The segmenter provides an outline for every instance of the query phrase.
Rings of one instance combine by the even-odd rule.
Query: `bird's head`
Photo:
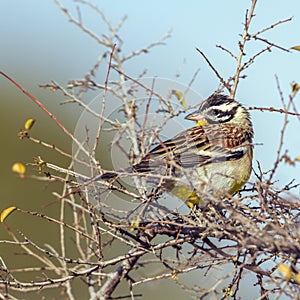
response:
[[[251,126],[251,122],[249,114],[245,108],[241,104],[225,95],[221,94],[213,94],[201,103],[199,109],[191,113],[184,118],[190,120],[197,122],[197,126],[203,126],[209,124],[230,124],[240,126]]]

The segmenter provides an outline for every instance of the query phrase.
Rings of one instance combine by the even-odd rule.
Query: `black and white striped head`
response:
[[[236,101],[223,94],[213,94],[201,103],[200,108],[196,111],[190,114],[185,117],[186,119],[196,121],[199,127],[206,124],[219,124],[221,123],[232,124],[240,126],[251,126],[250,116],[246,109],[240,104]]]

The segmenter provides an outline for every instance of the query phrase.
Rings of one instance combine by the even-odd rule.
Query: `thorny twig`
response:
[[[252,0],[252,2],[250,10],[246,12],[243,32],[241,36],[241,39],[238,43],[239,49],[239,53],[235,54],[231,51],[221,45],[215,46],[230,55],[234,60],[236,65],[236,69],[233,76],[225,80],[214,65],[207,57],[204,52],[197,48],[197,51],[200,53],[219,80],[222,85],[226,88],[232,98],[235,97],[238,85],[241,78],[246,78],[246,75],[242,75],[243,72],[259,57],[264,53],[270,51],[273,47],[286,52],[290,50],[270,41],[266,38],[261,37],[260,35],[276,27],[292,20],[292,18],[288,18],[277,22],[253,34],[250,33],[250,26],[256,13],[254,13],[257,2],[257,0]],[[247,61],[243,62],[243,61],[247,55],[245,50],[246,44],[252,40],[256,41],[260,41],[268,45],[266,47],[258,51],[249,57]]]
[[[297,279],[300,267],[300,238],[297,223],[299,216],[299,198],[291,193],[300,185],[293,181],[281,188],[272,185],[277,168],[288,155],[282,151],[288,116],[299,116],[294,101],[295,94],[291,94],[287,106],[277,80],[278,88],[284,108],[249,107],[249,109],[285,114],[276,160],[271,171],[265,171],[259,166],[256,175],[257,182],[251,182],[234,198],[229,195],[221,201],[212,197],[208,206],[184,215],[160,201],[161,193],[160,189],[145,189],[142,194],[122,182],[122,177],[135,176],[125,171],[115,171],[119,176],[114,182],[102,181],[100,173],[106,171],[100,168],[100,162],[82,159],[79,154],[73,161],[89,167],[93,178],[69,169],[72,163],[66,168],[47,162],[37,165],[40,174],[60,180],[63,184],[62,192],[53,194],[58,198],[53,203],[60,203],[60,219],[18,208],[18,212],[60,228],[60,251],[51,245],[42,245],[20,231],[18,239],[6,224],[4,225],[12,240],[1,243],[18,245],[25,254],[35,260],[40,268],[27,268],[9,269],[5,261],[0,259],[2,274],[0,284],[6,294],[16,291],[36,291],[42,288],[61,288],[69,299],[76,298],[73,294],[73,279],[80,278],[84,283],[90,299],[111,299],[121,282],[127,280],[132,299],[135,297],[134,288],[147,282],[171,278],[184,290],[202,299],[212,296],[225,299],[231,295],[238,299],[245,270],[256,275],[261,299],[271,295],[289,294],[290,298],[299,296],[300,288]],[[152,86],[147,86],[124,71],[123,62],[145,52],[154,46],[163,44],[168,35],[144,48],[121,56],[113,44],[117,41],[122,45],[118,32],[126,18],[122,18],[116,27],[112,26],[100,9],[84,0],[78,1],[94,9],[107,26],[111,35],[99,37],[83,25],[83,16],[78,8],[78,21],[56,0],[61,10],[68,16],[69,20],[107,49],[83,80],[72,80],[65,89],[55,82],[43,87],[61,91],[69,102],[78,104],[99,120],[99,127],[94,149],[99,143],[101,125],[105,122],[118,132],[117,138],[124,134],[135,145],[133,158],[137,159],[140,153],[147,153],[155,139],[161,142],[158,135],[162,125],[155,127],[147,145],[146,135],[149,110],[153,96],[158,98],[165,118],[162,124],[177,114],[169,99],[154,90],[155,79]],[[236,62],[235,74],[226,81],[218,70],[201,50],[197,49],[223,85],[233,97],[237,90],[242,73],[258,57],[272,48],[285,49],[259,36],[290,19],[280,21],[251,35],[249,31],[257,1],[253,0],[251,8],[246,14],[244,28],[237,55],[222,46],[216,46],[231,56]],[[123,123],[107,119],[103,113],[97,113],[82,101],[83,95],[91,88],[102,91],[104,102],[106,93],[111,92],[119,99],[126,119]],[[136,114],[139,108],[133,100],[128,102],[126,81],[144,90],[148,97],[144,121],[141,126],[137,126]],[[1,72],[2,76],[6,77],[47,113],[66,134],[81,147],[87,157],[91,155],[47,108],[9,76]],[[182,284],[177,275],[200,270],[198,276],[215,279],[210,286],[188,286]],[[263,41],[267,46],[244,60],[246,43],[251,40]],[[109,53],[105,83],[101,84],[92,79]],[[33,274],[27,282],[16,279],[15,274],[40,271],[44,279],[38,279]],[[132,210],[111,207],[116,195],[128,205],[137,204]],[[58,152],[67,157],[71,157],[59,148],[34,138],[27,136],[29,140]],[[276,269],[279,262],[285,262],[291,275],[279,277]],[[224,267],[233,266],[233,271],[220,276],[216,270]],[[113,82],[108,81],[111,68],[117,72],[119,79]],[[144,174],[147,178],[166,179],[158,174]],[[142,213],[152,205],[152,211],[143,219]],[[153,274],[153,265],[159,266],[158,274]],[[143,270],[144,277],[137,271]],[[114,253],[114,248],[121,252]],[[194,75],[188,88],[194,80]]]

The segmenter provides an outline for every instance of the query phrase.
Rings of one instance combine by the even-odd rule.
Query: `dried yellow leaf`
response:
[[[299,84],[297,82],[293,82],[290,84],[292,88],[292,91],[294,94],[297,93],[300,88]]]
[[[283,263],[280,263],[277,268],[277,271],[284,276],[285,279],[288,280],[292,279],[293,277],[292,271],[290,267]]]
[[[30,130],[34,124],[35,123],[35,119],[31,118],[29,119],[27,119],[25,123],[25,125],[24,125],[26,130]]]
[[[294,275],[293,278],[299,285],[300,283],[300,273],[298,273]]]
[[[295,158],[296,161],[300,161],[300,156],[299,156]]]
[[[14,163],[12,167],[12,171],[20,175],[20,176],[25,175],[23,174],[27,171],[26,170],[25,166],[21,163],[17,162],[19,163]]]
[[[300,45],[296,45],[298,46],[294,46],[289,49],[300,51]]]
[[[173,95],[175,95],[177,99],[178,99],[180,104],[181,104],[184,109],[188,107],[187,106],[186,102],[184,98],[184,96],[182,92],[178,90],[173,90],[171,91]]]
[[[10,215],[13,211],[17,209],[18,208],[14,206],[10,206],[12,207],[9,207],[3,210],[0,215],[0,222],[4,222],[8,215]]]

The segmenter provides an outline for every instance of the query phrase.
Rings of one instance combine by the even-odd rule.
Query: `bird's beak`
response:
[[[207,125],[208,123],[204,116],[202,115],[197,111],[194,112],[189,114],[184,118],[188,120],[194,121],[196,122],[196,126],[200,126]]]

